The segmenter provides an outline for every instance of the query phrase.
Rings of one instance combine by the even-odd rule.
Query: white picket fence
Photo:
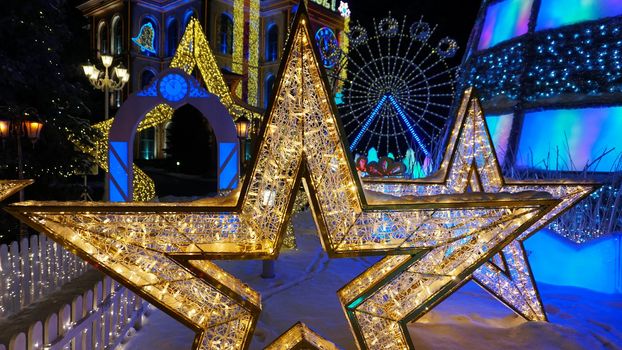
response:
[[[128,289],[106,276],[103,281],[99,281],[94,288],[87,291],[82,295],[75,296],[71,304],[66,304],[58,310],[47,315],[38,315],[40,319],[31,324],[27,331],[11,336],[7,346],[0,343],[0,350],[15,350],[38,349],[59,350],[63,349],[78,350],[105,350],[114,349],[123,339],[130,327],[140,324],[143,312],[148,304]]]
[[[15,241],[8,245],[0,245],[0,317],[6,317],[18,312],[24,307],[57,290],[63,285],[87,271],[88,265],[84,261],[64,249],[58,244],[49,239],[44,235],[34,235],[29,238],[23,238],[19,243]]]

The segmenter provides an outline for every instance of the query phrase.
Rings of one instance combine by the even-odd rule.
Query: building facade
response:
[[[298,0],[89,0],[77,7],[89,18],[92,49],[95,55],[107,54],[115,57],[115,62],[122,62],[130,73],[130,79],[124,91],[112,94],[110,103],[113,115],[128,94],[143,89],[161,71],[167,68],[175,53],[178,44],[190,18],[197,18],[201,23],[214,54],[227,82],[231,83],[233,95],[241,103],[257,109],[266,109],[287,36],[288,29],[294,17]],[[310,0],[309,7],[312,28],[317,31],[328,28],[339,38],[344,38],[345,20],[340,13],[338,0]],[[160,159],[166,157],[166,125],[141,131],[135,139],[136,159]]]

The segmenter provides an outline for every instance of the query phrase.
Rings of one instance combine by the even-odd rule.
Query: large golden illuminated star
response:
[[[9,211],[32,226],[42,231],[72,251],[95,264],[118,281],[197,332],[194,347],[198,349],[242,349],[248,346],[260,307],[258,294],[207,260],[216,258],[237,259],[272,258],[277,256],[297,190],[303,182],[324,249],[333,257],[373,254],[403,254],[419,256],[431,250],[423,259],[436,256],[439,264],[454,265],[434,252],[449,246],[478,258],[464,261],[468,273],[559,203],[557,199],[532,193],[441,195],[403,199],[364,193],[344,143],[344,135],[314,46],[305,5],[301,2],[281,65],[273,99],[261,129],[252,167],[239,192],[226,197],[206,199],[187,203],[135,203],[27,202],[10,206]]]
[[[507,235],[505,241],[487,242],[471,238],[440,246],[418,256],[406,256],[386,257],[366,271],[338,292],[360,348],[406,349],[414,347],[408,335],[406,324],[416,320],[472,278],[525,318],[533,320],[545,320],[545,315],[534,284],[521,242],[596,188],[592,183],[528,181],[506,181],[502,176],[478,100],[469,88],[464,95],[439,172],[431,177],[412,181],[369,181],[364,185],[367,189],[400,196],[426,196],[443,194],[474,193],[504,194],[537,192],[546,194],[559,201],[541,217],[523,226],[520,235]],[[494,255],[502,248],[502,255]],[[465,250],[465,245],[471,245],[470,250]]]
[[[26,180],[0,180],[0,201],[1,201],[7,198],[33,183],[33,180],[28,179]]]
[[[492,193],[514,193],[524,191],[540,191],[548,193],[553,197],[560,200],[559,204],[504,248],[501,253],[476,270],[473,275],[474,280],[513,310],[526,319],[534,321],[545,321],[546,317],[526,256],[522,242],[559,215],[594,191],[596,184],[587,182],[559,181],[516,181],[504,178],[485,122],[485,118],[479,101],[470,89],[465,92],[446,151],[441,170],[430,178],[411,180],[368,180],[363,186],[368,189],[398,196],[419,196],[458,193],[473,191]]]

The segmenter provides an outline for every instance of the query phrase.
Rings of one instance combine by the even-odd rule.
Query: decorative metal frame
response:
[[[26,179],[28,180],[0,180],[0,201],[5,199],[18,192],[24,188],[34,183],[34,180]]]
[[[473,278],[480,285],[525,319],[533,321],[546,321],[546,316],[523,246],[523,241],[560,215],[569,208],[586,197],[596,189],[597,184],[593,182],[549,181],[516,181],[504,179],[479,101],[470,89],[464,96],[451,137],[445,153],[444,162],[435,178],[443,178],[443,182],[427,178],[415,180],[365,180],[364,185],[366,189],[398,196],[406,196],[413,195],[422,196],[465,192],[469,188],[474,191],[498,192],[542,191],[561,201],[555,208],[523,233],[518,238],[503,249],[501,253],[475,271]],[[474,125],[475,140],[462,136],[463,130],[457,128],[469,118]],[[469,146],[463,144],[474,141],[474,153],[454,152]],[[472,110],[466,112],[468,99],[472,99]],[[450,164],[461,164],[460,168],[450,166]]]
[[[409,198],[401,198],[364,192],[352,166],[353,162],[344,142],[345,138],[313,41],[306,6],[301,2],[279,71],[275,94],[262,125],[252,167],[240,190],[228,197],[210,198],[188,203],[136,203],[26,202],[12,205],[8,211],[98,267],[196,332],[194,349],[243,349],[248,347],[260,308],[259,294],[207,260],[273,258],[278,254],[299,185],[304,184],[323,245],[330,257],[399,254],[383,260],[339,291],[342,300],[358,300],[358,295],[369,295],[357,304],[363,306],[382,289],[390,278],[404,276],[406,264],[443,269],[443,274],[435,277],[437,284],[427,284],[421,288],[435,288],[434,299],[426,301],[426,306],[451,293],[481,265],[559,204],[561,200],[544,193],[511,193],[443,194]],[[401,334],[380,329],[367,329],[350,319],[361,346],[366,347],[364,329],[385,339],[374,346],[398,347],[402,344],[410,345]],[[406,312],[419,316],[404,304],[399,318]],[[360,312],[350,301],[345,311]],[[383,301],[390,308],[396,305],[394,298]]]
[[[408,323],[416,320],[471,279],[475,281],[521,316],[529,320],[546,320],[546,316],[521,242],[596,189],[597,184],[588,182],[556,181],[517,181],[505,180],[500,169],[479,101],[470,88],[464,95],[439,172],[429,178],[413,180],[366,180],[364,185],[366,189],[393,195],[423,197],[432,195],[465,193],[472,191],[487,193],[513,193],[533,191],[547,194],[559,202],[544,215],[522,226],[521,233],[486,251],[478,264],[474,264],[457,274],[448,274],[445,265],[447,260],[454,260],[462,242],[455,242],[419,255],[386,257],[356,278],[338,292],[347,317],[361,348],[377,343],[388,344],[384,337],[398,340],[390,348],[414,348],[406,327]],[[391,301],[384,301],[388,296]]]
[[[325,339],[301,322],[298,322],[285,332],[274,341],[263,349],[266,350],[339,350],[339,348],[333,343]]]

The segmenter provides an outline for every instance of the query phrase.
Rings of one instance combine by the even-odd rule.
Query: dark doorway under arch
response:
[[[148,161],[137,161],[145,166],[144,170],[154,181],[158,197],[175,196],[190,197],[212,195],[217,192],[217,141],[214,131],[209,122],[197,108],[187,104],[175,110],[172,118],[163,130],[166,141],[164,151],[166,159]]]

